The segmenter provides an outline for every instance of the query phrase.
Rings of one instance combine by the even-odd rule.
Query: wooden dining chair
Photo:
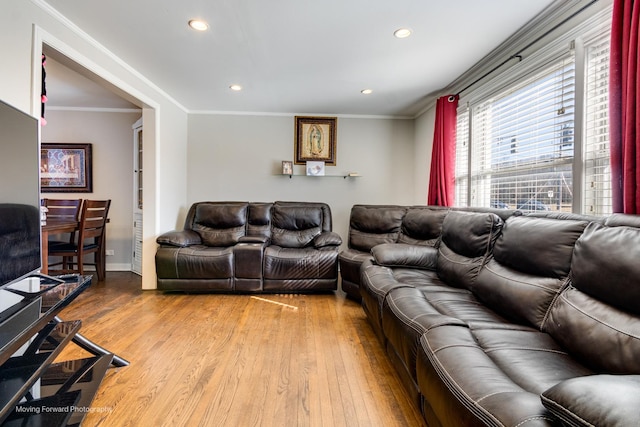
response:
[[[49,257],[62,257],[62,261],[49,265],[49,267],[59,265],[63,267],[59,270],[49,268],[49,274],[62,274],[73,273],[84,274],[84,266],[89,265],[94,265],[99,281],[103,281],[106,273],[104,252],[105,236],[105,229],[111,200],[85,200],[82,206],[76,241],[69,243],[58,243],[49,247]],[[94,262],[88,262],[86,257],[92,253],[94,257]]]
[[[66,220],[79,221],[79,218],[83,199],[50,199],[46,198],[42,200],[42,205],[47,208],[47,220]],[[69,234],[68,239],[64,239],[69,243],[73,243],[75,240],[75,231]],[[48,240],[50,244],[66,243],[57,238]]]

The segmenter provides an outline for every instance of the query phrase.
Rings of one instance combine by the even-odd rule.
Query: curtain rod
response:
[[[547,31],[525,46],[526,47],[521,48],[519,52],[511,56],[504,61],[481,76],[456,93],[455,97],[458,96],[462,93],[500,68],[513,59],[518,59],[519,63],[523,58],[522,53],[539,41],[572,19],[597,2],[599,0],[592,0],[591,2],[579,9]]]

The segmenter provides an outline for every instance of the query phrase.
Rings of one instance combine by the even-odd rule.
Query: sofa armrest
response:
[[[342,239],[337,233],[333,232],[322,232],[314,237],[312,243],[315,248],[320,248],[330,246],[340,246],[342,243]]]
[[[239,238],[238,243],[268,243],[270,239],[266,236],[243,236]]]
[[[603,374],[574,378],[563,381],[542,393],[541,399],[544,406],[569,426],[590,426],[637,425],[638,419],[638,408],[640,408],[640,375],[609,375]]]
[[[157,237],[156,242],[161,245],[164,245],[180,247],[185,247],[193,245],[202,244],[202,240],[199,234],[194,231],[190,230],[183,230],[181,231],[173,231],[167,232]]]
[[[382,244],[374,246],[371,251],[376,264],[388,267],[408,267],[426,269],[432,270],[436,268],[438,252],[437,249],[429,246],[421,246],[398,243],[390,243],[388,244]]]

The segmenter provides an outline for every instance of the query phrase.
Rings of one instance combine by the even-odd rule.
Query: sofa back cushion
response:
[[[421,207],[415,206],[408,209],[402,220],[400,233],[396,242],[424,246],[436,246],[441,234],[442,224],[449,209],[438,207]]]
[[[640,374],[640,288],[640,229],[635,227],[606,225],[591,223],[576,244],[571,266],[570,280],[571,286],[561,293],[552,306],[544,329],[573,354],[594,370],[615,373]]]
[[[507,219],[501,233],[494,246],[492,257],[480,273],[472,289],[477,298],[500,314],[516,322],[528,324],[541,328],[552,302],[566,281],[569,274],[574,246],[589,222],[580,220],[541,218],[522,216],[514,216]]]
[[[407,211],[407,207],[382,205],[354,205],[351,210],[349,232],[349,248],[359,250],[365,252],[369,252],[371,248],[379,244],[386,243],[396,243],[401,230],[402,220]]]
[[[248,202],[201,202],[192,205],[185,224],[185,229],[190,229],[196,232],[200,235],[204,245],[218,247],[231,246],[236,244],[240,237],[244,236],[247,219],[248,206]]]
[[[269,203],[251,202],[248,207],[248,215],[246,231],[247,236],[270,237],[271,225],[271,210],[273,203]]]
[[[328,205],[316,203],[275,202],[272,208],[271,217],[271,244],[279,246],[293,248],[300,248],[310,245],[316,235],[324,231],[331,231],[331,220],[326,218],[327,215],[331,215]]]
[[[437,274],[443,281],[452,286],[471,289],[480,270],[487,258],[503,224],[502,220],[496,215],[492,213],[476,213],[456,211],[449,211],[443,220],[441,242],[438,249]]]

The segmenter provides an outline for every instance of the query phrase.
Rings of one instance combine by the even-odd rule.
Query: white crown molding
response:
[[[352,118],[355,119],[376,119],[399,120],[412,120],[416,117],[404,116],[374,115],[335,114],[333,113],[286,113],[264,112],[223,111],[209,110],[190,110],[187,114],[194,115],[231,115],[240,116],[291,117],[299,116],[322,117]]]
[[[142,113],[142,109],[134,108],[118,108],[96,107],[76,107],[54,106],[47,106],[46,109],[48,111],[62,111],[85,112],[108,113]]]

